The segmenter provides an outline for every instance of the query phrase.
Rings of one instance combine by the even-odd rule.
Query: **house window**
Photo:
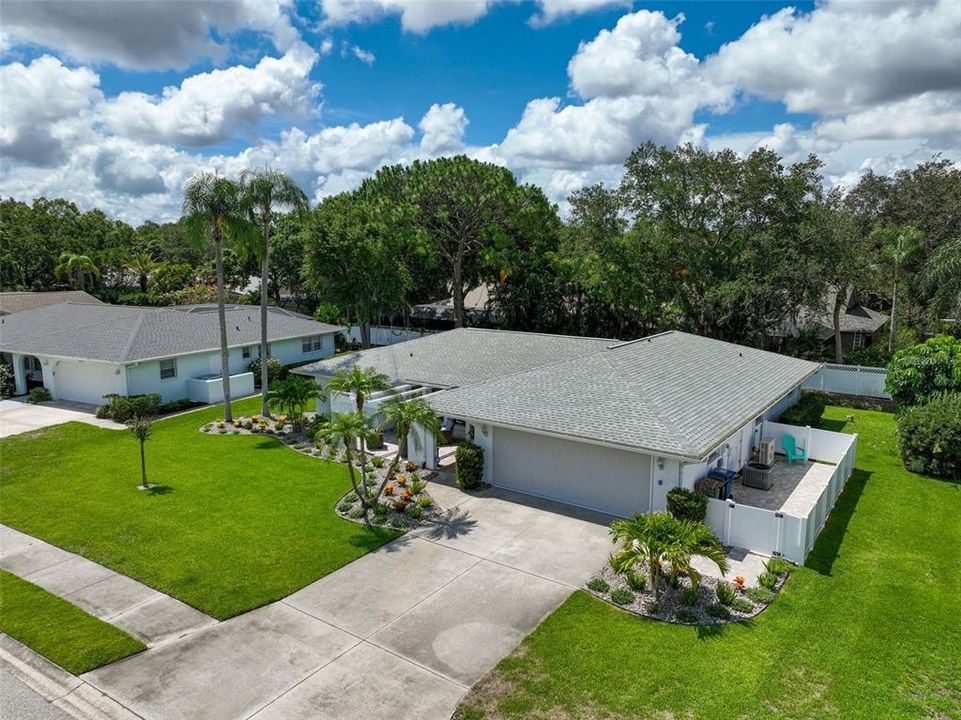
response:
[[[176,359],[172,358],[170,359],[160,360],[160,376],[161,380],[175,378],[176,376]]]
[[[864,337],[862,332],[856,331],[853,337],[853,348],[856,349],[863,347],[864,343]]]
[[[242,349],[242,357],[245,359],[249,359],[251,356],[251,347],[249,346],[244,346]]]
[[[322,336],[318,335],[309,337],[302,338],[302,353],[308,353],[318,351],[322,349]]]

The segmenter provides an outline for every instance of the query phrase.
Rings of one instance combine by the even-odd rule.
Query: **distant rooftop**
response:
[[[219,349],[219,325],[216,304],[161,307],[146,307],[98,304],[64,303],[4,316],[0,330],[0,349],[9,352],[124,363]],[[298,313],[271,306],[268,310],[268,337],[270,341],[336,332],[344,328],[317,322]],[[259,307],[247,305],[226,305],[228,346],[255,344],[260,341]]]
[[[33,292],[27,291],[0,292],[0,315],[7,315],[44,307],[68,302],[90,304],[103,304],[99,299],[83,291],[70,290],[66,291]]]

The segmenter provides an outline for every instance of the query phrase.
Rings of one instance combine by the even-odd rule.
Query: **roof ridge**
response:
[[[453,330],[463,330],[475,332],[482,332],[498,334],[509,334],[531,336],[536,336],[577,340],[587,340],[605,342],[613,342],[618,343],[625,342],[614,338],[606,338],[591,336],[582,336],[551,333],[536,331],[526,331],[495,328],[469,327],[460,327]]]
[[[131,330],[126,343],[120,354],[120,359],[122,362],[126,362],[139,332],[146,316],[146,313],[140,312],[137,316],[134,326]]]

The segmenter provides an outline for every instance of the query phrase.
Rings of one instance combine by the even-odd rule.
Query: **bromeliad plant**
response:
[[[655,599],[659,599],[663,581],[668,578],[675,580],[682,573],[688,575],[694,588],[698,586],[701,576],[691,564],[692,558],[696,556],[704,557],[714,562],[723,574],[727,572],[728,566],[722,543],[704,523],[678,519],[665,512],[650,514],[636,515],[629,519],[616,521],[611,526],[612,541],[621,544],[621,548],[612,558],[612,566],[619,572],[630,572],[639,565],[647,569],[655,595]]]

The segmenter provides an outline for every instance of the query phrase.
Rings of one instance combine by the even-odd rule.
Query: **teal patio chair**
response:
[[[800,460],[805,463],[808,458],[806,448],[801,447],[797,447],[795,438],[791,435],[785,434],[782,438],[782,445],[788,464],[791,465],[796,460]]]

